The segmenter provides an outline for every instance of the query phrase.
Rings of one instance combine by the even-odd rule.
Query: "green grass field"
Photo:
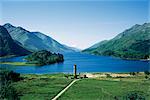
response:
[[[150,82],[149,80],[145,81],[127,81],[117,81],[107,80],[89,79],[84,79],[77,82],[78,83],[72,84],[74,85],[67,90],[59,99],[59,100],[126,100],[125,98],[128,93],[135,92],[139,94],[144,96],[147,99],[145,100],[150,100]],[[116,99],[115,98],[116,95]]]
[[[23,75],[21,76],[25,78],[25,79],[21,81],[17,82],[16,81],[13,85],[16,89],[20,96],[21,100],[50,100],[60,91],[73,80],[64,78],[64,74],[53,74],[51,75]]]
[[[150,80],[144,78],[145,75],[144,74],[140,74],[132,77],[122,78],[95,78],[91,79],[89,78],[85,79],[81,79],[73,84],[65,93],[60,96],[58,100],[133,100],[131,99],[125,99],[126,96],[130,93],[138,93],[138,95],[139,95],[145,98],[146,99],[136,99],[139,100],[150,100]],[[68,74],[46,74],[42,75],[30,74],[21,74],[21,78],[22,76],[24,79],[20,81],[13,83],[13,85],[19,94],[21,99],[22,100],[50,100],[55,96],[69,84],[72,80],[73,79],[66,78],[64,77]]]

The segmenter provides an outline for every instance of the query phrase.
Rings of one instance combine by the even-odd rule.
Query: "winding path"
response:
[[[75,82],[79,80],[80,79],[76,79],[74,80],[65,88],[55,96],[52,100],[57,100],[68,88],[72,86]]]

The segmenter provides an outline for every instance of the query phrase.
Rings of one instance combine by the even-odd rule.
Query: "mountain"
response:
[[[76,52],[80,52],[82,50],[74,47],[70,47],[66,45],[63,44],[63,46],[70,49],[75,51]]]
[[[4,25],[3,25],[8,31],[13,39],[16,41],[17,41],[17,43],[27,49],[32,51],[47,50],[53,52],[72,52],[76,51],[72,49],[61,44],[55,40],[48,36],[40,32],[31,32],[21,27],[16,27],[8,23]]]
[[[26,55],[31,53],[31,52],[18,45],[11,37],[6,29],[2,26],[0,26],[0,57],[5,56],[15,55],[16,56],[21,56]]]
[[[89,49],[94,49],[106,43],[108,40],[104,40],[102,41],[101,41],[88,48]]]
[[[101,55],[112,56],[119,57],[127,59],[148,59],[150,56],[150,27],[150,23],[144,23],[143,25],[139,25],[137,24],[130,28],[117,35],[117,36],[110,40],[105,43],[101,44],[101,41],[99,46],[95,48],[89,48],[82,51],[88,53],[89,53],[97,55]]]

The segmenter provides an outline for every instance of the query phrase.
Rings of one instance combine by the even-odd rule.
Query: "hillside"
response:
[[[31,32],[21,27],[16,27],[8,23],[4,25],[3,25],[8,31],[13,39],[16,41],[17,41],[18,44],[29,50],[36,51],[43,50],[47,50],[53,52],[73,52],[75,51],[71,49],[66,47],[50,37],[42,33],[38,32]]]
[[[119,57],[127,59],[148,59],[150,54],[150,48],[149,50],[150,44],[150,23],[144,23],[143,25],[139,25],[137,24],[121,33],[117,35],[117,36],[103,44],[98,46],[99,47],[93,48],[89,48],[82,51],[88,53],[89,53],[97,55],[101,55],[112,56]]]
[[[108,43],[108,40],[105,40],[101,41],[95,44],[88,48],[89,49],[94,49],[106,43],[107,41]]]
[[[30,52],[17,44],[16,44],[9,34],[7,30],[2,26],[0,26],[0,57],[5,56],[12,56],[10,55],[19,56],[26,55],[30,53]]]

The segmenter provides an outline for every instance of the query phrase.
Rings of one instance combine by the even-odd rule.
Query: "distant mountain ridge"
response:
[[[144,23],[143,25],[139,25],[137,24],[130,28],[117,35],[117,36],[103,44],[98,46],[95,48],[88,48],[82,51],[84,52],[93,54],[97,55],[101,55],[114,56],[129,59],[146,59],[150,58],[150,27],[150,23]]]
[[[6,29],[2,26],[0,26],[0,57],[7,56],[21,56],[26,55],[31,53],[31,52],[20,46],[13,40]]]
[[[72,49],[61,44],[55,40],[48,36],[40,32],[31,32],[21,27],[16,27],[8,23],[4,25],[3,25],[7,30],[11,36],[16,42],[17,40],[17,43],[27,49],[32,51],[47,50],[53,52],[74,52],[76,51]]]
[[[90,47],[89,48],[89,49],[93,49],[99,47],[101,45],[106,44],[104,43],[108,42],[108,40],[104,40],[102,41],[101,41],[97,43]]]

